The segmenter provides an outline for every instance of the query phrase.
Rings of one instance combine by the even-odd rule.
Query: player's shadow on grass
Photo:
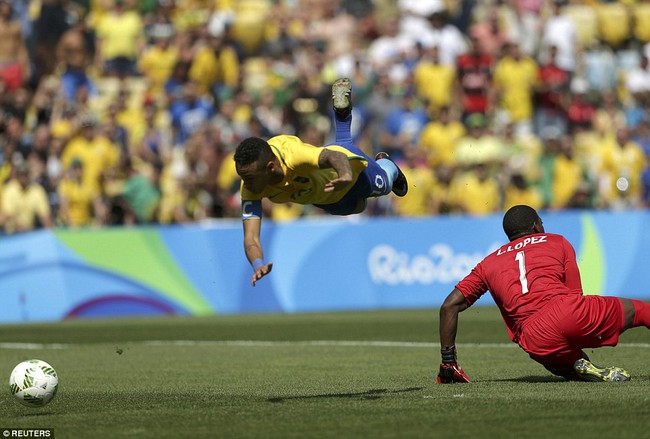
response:
[[[567,380],[561,377],[555,376],[523,376],[525,377],[510,378],[504,379],[482,380],[488,382],[510,382],[533,383],[549,383],[566,382]]]
[[[416,392],[424,389],[424,387],[414,387],[410,388],[393,390],[385,389],[372,389],[364,392],[344,393],[332,393],[312,395],[304,395],[280,397],[271,397],[267,399],[268,402],[279,403],[291,400],[306,400],[313,399],[336,398],[369,399],[368,400],[378,399],[385,395],[409,392]]]

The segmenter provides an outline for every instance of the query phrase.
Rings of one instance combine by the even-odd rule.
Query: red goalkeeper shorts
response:
[[[519,344],[530,356],[534,360],[551,369],[567,369],[572,370],[574,362],[583,357],[582,349],[616,345],[625,322],[624,310],[621,301],[616,297],[570,295],[562,297],[555,300],[526,321],[520,335]]]

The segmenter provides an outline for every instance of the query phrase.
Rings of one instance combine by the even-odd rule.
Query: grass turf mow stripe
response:
[[[381,341],[345,340],[323,340],[289,341],[235,340],[152,340],[148,341],[124,342],[133,346],[199,346],[203,347],[216,346],[232,346],[241,347],[306,346],[347,347],[386,347],[435,349],[440,346],[438,342],[415,342]],[[92,343],[21,343],[1,342],[0,349],[32,350],[63,349],[72,349],[85,346],[95,346],[103,344]],[[458,348],[474,349],[510,348],[519,347],[513,343],[464,343],[458,344]],[[620,343],[615,347],[622,348],[637,348],[646,349],[650,348],[650,343]]]
[[[438,309],[301,314],[81,320],[0,326],[0,379],[6,379],[17,363],[29,358],[40,358],[52,365],[61,378],[56,398],[46,406],[35,410],[15,403],[7,385],[0,395],[0,428],[52,428],[57,439],[97,438],[178,439],[295,439],[435,439],[449,437],[460,439],[547,439],[552,437],[578,439],[646,439],[650,430],[650,336],[644,327],[623,333],[618,347],[585,351],[597,364],[620,365],[632,374],[632,380],[624,383],[567,382],[549,373],[509,340],[497,307],[480,307],[464,311],[458,341],[460,362],[473,381],[471,385],[440,386],[435,381],[439,365]]]

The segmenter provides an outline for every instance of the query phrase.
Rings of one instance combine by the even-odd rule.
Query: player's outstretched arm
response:
[[[244,234],[244,247],[247,259],[252,265],[254,272],[250,283],[255,286],[256,282],[271,272],[273,264],[272,262],[265,263],[260,238],[261,222],[261,218],[251,218],[243,220]]]
[[[458,363],[456,353],[455,340],[457,332],[459,313],[466,309],[468,306],[464,296],[456,287],[446,298],[440,310],[440,338],[442,362],[441,360],[437,381],[439,384],[460,383],[470,383],[470,380]]]
[[[347,156],[341,152],[324,149],[320,152],[318,164],[320,169],[328,168],[332,168],[338,173],[338,178],[332,180],[325,185],[325,192],[331,192],[336,190],[340,190],[348,186],[352,182],[353,178],[352,169]]]

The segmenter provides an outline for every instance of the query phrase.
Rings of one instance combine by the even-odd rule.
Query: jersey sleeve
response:
[[[576,259],[575,251],[572,245],[564,238],[562,238],[565,251],[564,272],[565,270],[565,284],[569,289],[582,291],[582,288],[580,274]]]
[[[482,267],[480,262],[471,272],[456,285],[456,287],[464,296],[467,302],[468,306],[470,306],[484,294],[488,291],[488,287],[482,275]]]

